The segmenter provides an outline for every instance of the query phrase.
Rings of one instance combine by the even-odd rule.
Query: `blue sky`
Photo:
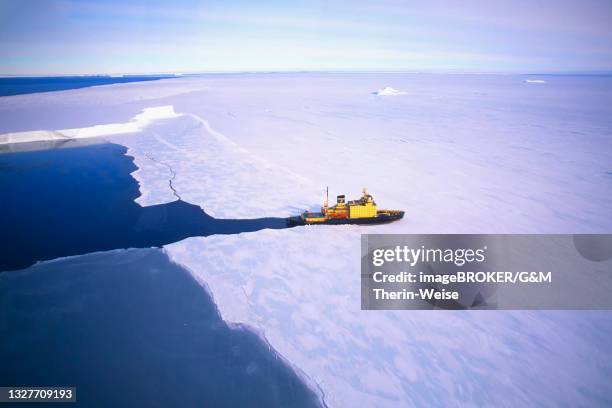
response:
[[[499,1],[487,0],[371,1],[153,1],[140,2],[56,0],[9,1],[0,0],[0,74],[25,75],[66,74],[234,71],[255,70],[346,70],[520,72],[611,71],[612,65],[612,1],[602,0],[569,1],[565,0]]]

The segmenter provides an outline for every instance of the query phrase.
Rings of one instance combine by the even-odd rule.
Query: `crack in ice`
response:
[[[170,189],[171,189],[173,194],[177,199],[178,200],[182,200],[176,189],[175,189],[173,185],[173,181],[176,177],[176,173],[170,165],[154,158],[147,151],[143,154],[150,160],[161,165],[165,166],[170,172],[171,176],[168,180],[168,184]]]

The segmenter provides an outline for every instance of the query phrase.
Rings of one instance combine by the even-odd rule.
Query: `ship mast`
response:
[[[329,198],[328,190],[328,186],[326,186],[326,198],[324,204],[324,208],[327,209],[329,204],[328,202]]]

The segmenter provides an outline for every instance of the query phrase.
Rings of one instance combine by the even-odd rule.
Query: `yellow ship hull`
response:
[[[377,210],[376,215],[372,217],[342,218],[336,218],[326,217],[322,215],[317,217],[318,213],[305,213],[300,216],[287,218],[287,223],[289,226],[310,225],[332,225],[355,224],[361,225],[364,224],[377,224],[386,223],[402,219],[404,215],[404,211],[392,210]]]

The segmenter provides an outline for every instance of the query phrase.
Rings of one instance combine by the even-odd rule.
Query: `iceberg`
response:
[[[390,96],[403,95],[407,94],[407,92],[398,90],[388,86],[375,92],[373,93],[380,96]]]

